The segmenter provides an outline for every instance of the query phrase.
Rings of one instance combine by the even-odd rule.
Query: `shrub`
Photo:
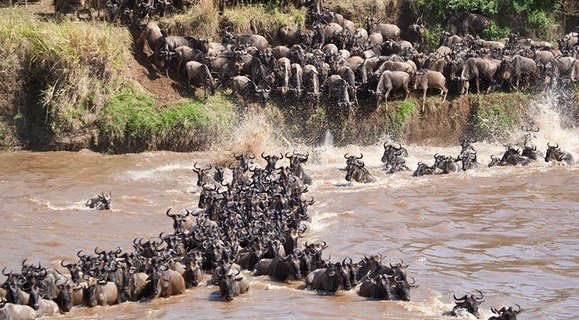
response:
[[[495,23],[497,22],[492,21],[490,25],[483,30],[483,35],[485,39],[488,39],[495,40],[508,37],[512,32],[510,28],[508,27],[500,27],[500,26]]]

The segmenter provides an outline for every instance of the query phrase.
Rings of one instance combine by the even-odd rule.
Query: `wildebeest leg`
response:
[[[476,79],[477,94],[480,95],[480,79],[481,78],[477,77],[476,77],[475,81]]]
[[[427,87],[425,87],[423,91],[423,96],[422,111],[424,114],[425,110],[425,104],[427,89]]]
[[[380,110],[378,109],[380,109],[383,98],[383,96],[382,95],[378,95],[377,98],[376,112]]]
[[[441,95],[443,95],[443,99],[442,100],[443,102],[446,101],[447,96],[448,92],[448,89],[444,87],[442,87],[440,88],[441,92]]]
[[[461,94],[467,94],[469,89],[469,80],[468,80],[463,83],[462,90]]]
[[[405,97],[404,101],[408,101],[407,100],[410,94],[410,91],[407,85],[406,84],[403,88],[405,92]]]

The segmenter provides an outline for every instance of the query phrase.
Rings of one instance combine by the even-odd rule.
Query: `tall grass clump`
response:
[[[159,25],[173,35],[191,35],[199,37],[214,38],[219,34],[219,16],[217,8],[214,5],[212,0],[201,0],[196,4],[194,5],[185,12],[181,14],[174,15],[163,18],[159,21]]]
[[[119,76],[132,41],[129,32],[123,28],[119,28],[106,24],[68,21],[38,21],[32,16],[19,9],[6,9],[0,16],[0,56],[2,72],[6,70],[24,81],[25,89],[32,87],[39,93],[35,106],[42,110],[29,110],[29,112],[45,112],[45,123],[55,136],[84,127],[94,119],[93,115],[105,104],[107,97],[119,87]]]
[[[237,33],[249,33],[258,34],[263,36],[270,40],[275,38],[279,28],[288,25],[296,26],[299,28],[303,27],[305,20],[306,8],[296,9],[292,6],[288,6],[286,13],[281,13],[277,7],[260,4],[253,4],[239,7],[234,7],[226,9],[222,18],[220,26],[221,29]]]

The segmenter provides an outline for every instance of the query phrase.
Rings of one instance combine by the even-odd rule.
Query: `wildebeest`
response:
[[[240,275],[240,270],[236,270],[234,274],[234,269],[229,266],[225,266],[219,269],[217,273],[221,297],[227,301],[231,301],[234,297],[244,293],[249,290],[249,281],[242,275]]]
[[[344,258],[342,263],[338,262],[333,264],[329,263],[327,268],[320,268],[315,270],[308,274],[305,281],[307,288],[329,292],[336,292],[339,290],[351,290],[352,286],[350,274]]]
[[[558,144],[556,146],[552,146],[547,143],[548,148],[545,155],[545,162],[553,161],[553,162],[557,161],[558,162],[564,162],[568,165],[573,165],[574,163],[574,158],[569,152],[561,151]]]
[[[215,90],[216,82],[211,73],[207,65],[201,63],[196,61],[190,61],[186,63],[187,80],[188,79],[187,83],[192,89],[194,94],[197,87],[204,87],[204,98],[207,99],[208,94],[213,95],[215,94]]]
[[[94,307],[98,305],[105,306],[115,304],[119,302],[119,298],[117,286],[113,282],[109,282],[101,279],[90,278],[86,278],[89,282],[87,287],[85,290],[85,304],[89,307]]]
[[[461,309],[465,310],[476,317],[479,318],[480,315],[478,310],[479,306],[484,300],[484,296],[480,290],[476,290],[479,294],[479,296],[475,296],[474,294],[469,295],[465,295],[459,298],[454,295],[455,305],[452,310],[449,314],[452,316],[458,316]]]
[[[381,23],[375,19],[369,19],[367,22],[367,28],[368,32],[373,33],[380,33],[383,37],[385,39],[399,40],[401,31],[399,27],[393,24],[389,24]]]
[[[109,210],[111,206],[111,193],[105,195],[103,191],[100,195],[96,195],[85,203],[85,207],[86,206],[92,209],[101,210]]]
[[[498,69],[499,65],[492,60],[488,59],[478,58],[470,58],[463,64],[463,69],[461,75],[461,79],[463,83],[462,90],[462,94],[468,93],[469,86],[469,82],[474,79],[476,86],[477,94],[480,94],[480,84],[481,80],[486,80],[488,83],[487,93],[490,92],[493,86],[494,76]]]
[[[32,320],[37,318],[38,316],[37,312],[32,308],[26,305],[24,305],[9,303],[4,299],[0,297],[0,319],[13,320]]]
[[[501,62],[498,73],[503,79],[508,81],[509,85],[518,91],[520,86],[521,81],[524,81],[525,85],[531,84],[533,80],[535,80],[537,75],[538,69],[537,65],[535,61],[529,58],[518,55],[516,55],[511,58],[506,58]]]
[[[259,101],[260,105],[264,108],[266,107],[268,97],[271,91],[271,88],[262,89],[258,88],[256,84],[247,77],[245,76],[237,76],[233,78],[233,86],[232,90],[240,96],[244,103],[247,108],[249,103],[255,101]]]
[[[429,166],[424,163],[420,162],[418,162],[418,164],[417,168],[413,174],[414,178],[415,177],[426,175],[432,175],[435,173],[436,169],[436,167],[434,166]]]
[[[426,111],[425,110],[426,93],[429,88],[436,88],[440,90],[443,97],[442,99],[443,103],[446,99],[448,92],[446,85],[446,79],[442,73],[436,71],[426,70],[421,70],[416,73],[416,76],[414,86],[414,90],[423,90],[422,101],[422,112]]]
[[[405,93],[404,101],[406,101],[410,93],[408,86],[410,81],[410,76],[407,72],[399,71],[393,71],[385,70],[380,76],[377,87],[375,92],[377,97],[377,106],[376,110],[377,112],[380,108],[382,100],[384,100],[387,108],[387,100],[389,95],[391,91],[395,91],[403,89]]]
[[[369,278],[363,281],[359,289],[358,294],[363,297],[374,298],[372,299],[388,300],[392,299],[391,287],[391,283],[394,282],[394,275],[380,274],[373,278]]]
[[[489,320],[515,320],[517,319],[517,315],[522,311],[520,306],[517,304],[518,309],[514,310],[510,305],[507,309],[507,307],[502,307],[502,308],[498,310],[493,307],[491,307],[491,311],[498,316],[493,316],[488,319]]]
[[[372,176],[366,168],[364,162],[359,159],[363,159],[363,154],[359,157],[355,157],[352,161],[347,161],[346,171],[347,171],[345,179],[349,181],[353,180],[360,183],[366,183],[375,182],[376,178]],[[343,156],[348,160],[347,154]]]
[[[301,272],[300,264],[300,260],[303,254],[300,249],[295,249],[293,253],[283,257],[279,255],[273,259],[269,268],[269,276],[273,279],[278,281],[301,280],[302,277]]]
[[[543,154],[539,151],[538,151],[536,146],[534,146],[532,147],[526,144],[525,144],[521,155],[535,161],[541,158],[543,158]]]
[[[384,142],[384,152],[381,160],[385,165],[385,169],[391,173],[399,171],[407,171],[410,169],[406,165],[406,160],[402,157],[407,157],[408,153],[406,149],[401,146],[397,147],[391,144],[388,145]]]

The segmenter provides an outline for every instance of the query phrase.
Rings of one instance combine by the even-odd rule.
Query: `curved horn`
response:
[[[474,290],[477,291],[480,295],[480,297],[474,297],[478,300],[482,300],[484,297],[483,293],[479,290]]]
[[[549,147],[553,147],[551,146],[550,146],[550,142],[548,142],[547,145]]]
[[[5,271],[6,267],[5,267],[2,269],[2,273],[3,275],[8,277],[13,272],[11,272],[8,274],[5,273]]]
[[[173,215],[170,215],[169,213],[172,209],[173,208],[169,208],[166,212],[166,215],[169,217],[173,218]]]
[[[498,313],[500,312],[493,307],[491,307],[491,311],[496,314],[500,314]]]
[[[345,159],[348,159],[349,157],[349,155],[348,157],[349,153],[346,153],[344,156]]]
[[[453,295],[454,299],[458,301],[465,300],[466,300],[467,296],[467,295],[462,296],[464,297],[459,298],[458,299],[454,293]]]
[[[264,152],[262,152],[261,156],[263,159],[267,159],[265,155],[264,157]]]
[[[514,312],[518,314],[519,313],[522,311],[521,308],[522,307],[518,304],[514,304],[518,307],[518,310],[514,311]]]

